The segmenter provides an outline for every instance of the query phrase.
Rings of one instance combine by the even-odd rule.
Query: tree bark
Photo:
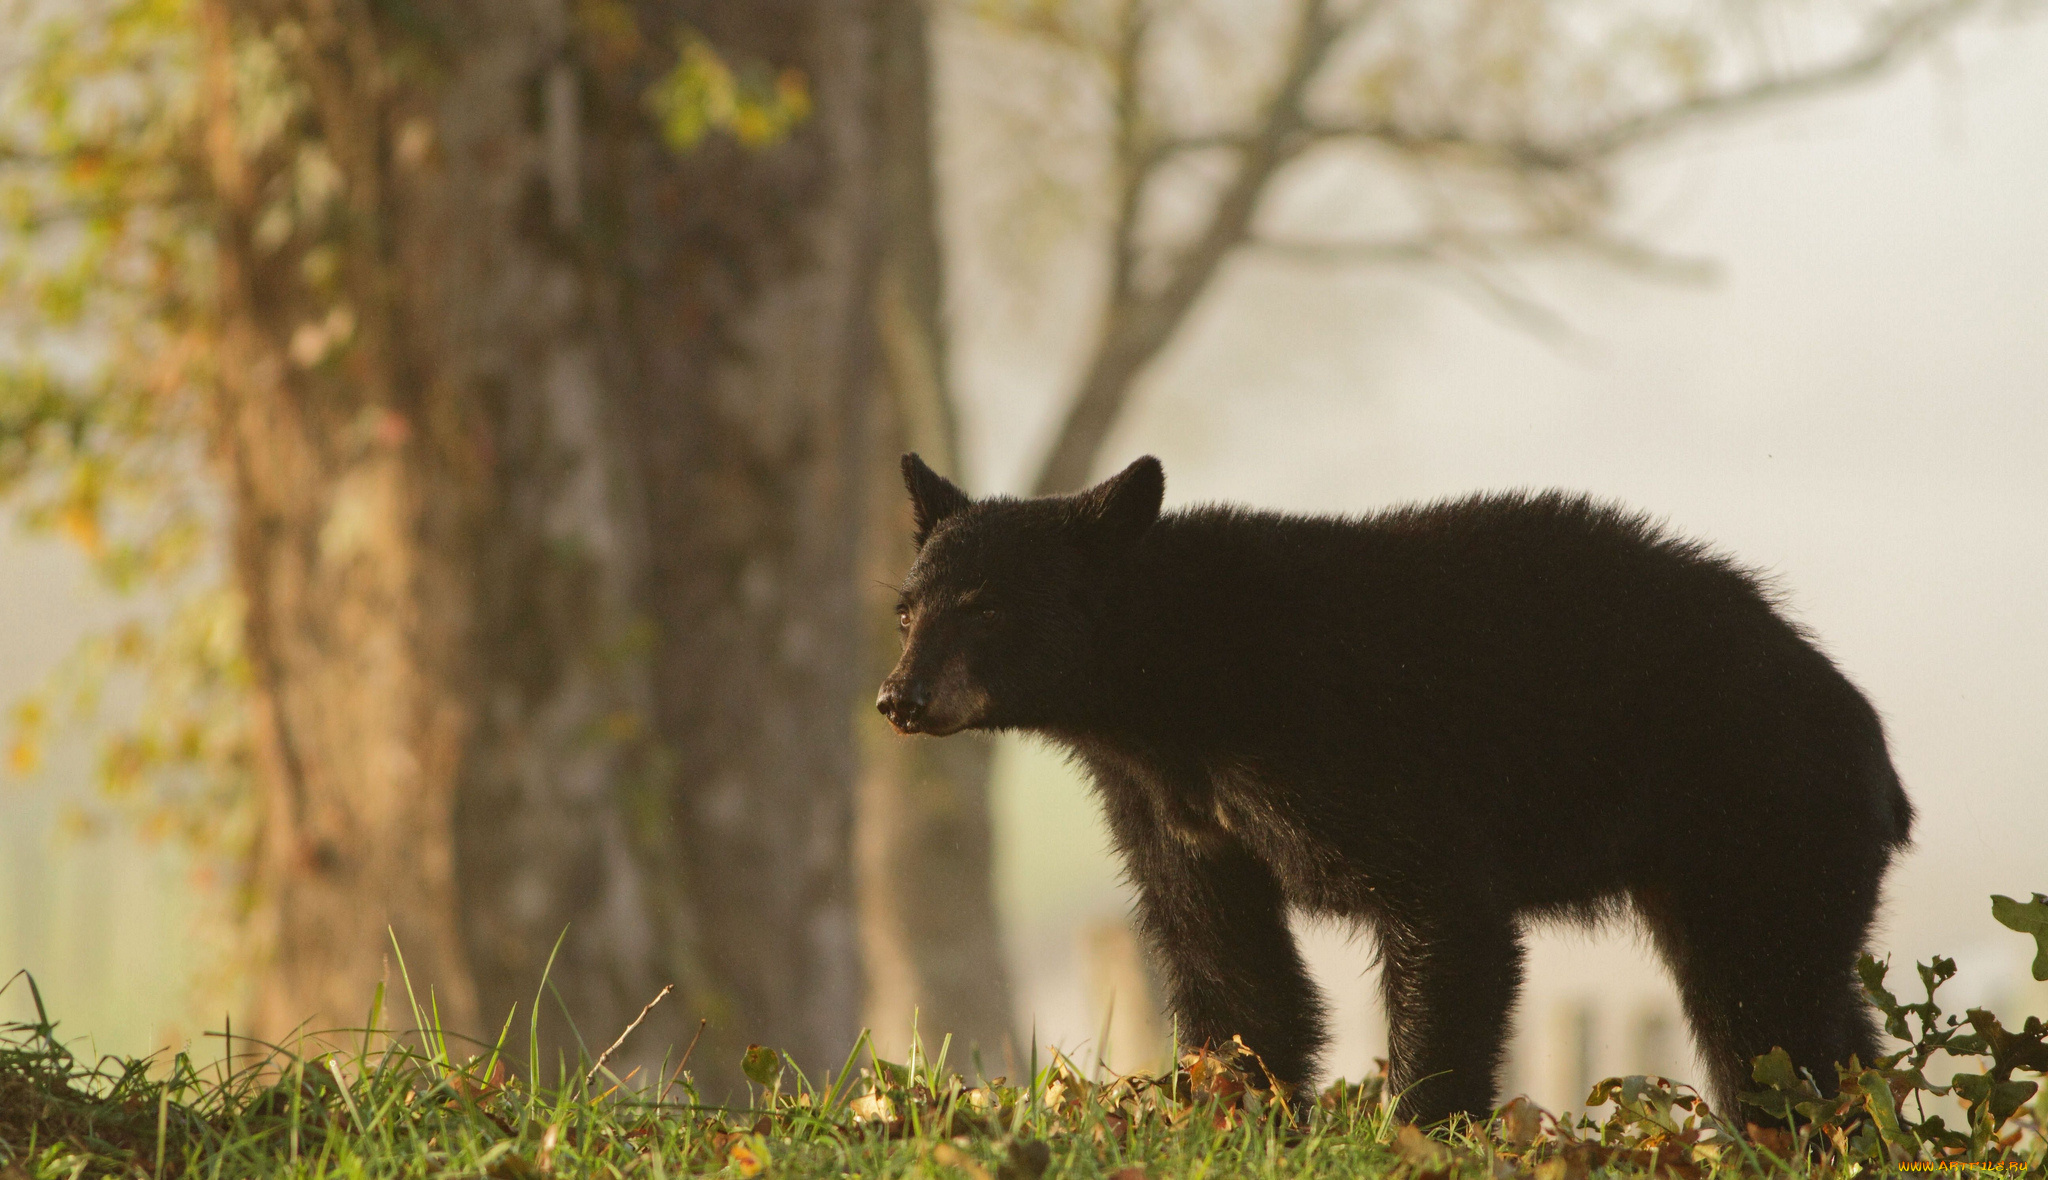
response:
[[[257,1000],[258,1034],[279,1038],[301,1022],[360,1025],[396,934],[417,993],[452,1031],[489,1039],[515,1003],[532,1003],[558,936],[538,1070],[552,1078],[556,1053],[603,1046],[665,982],[679,987],[611,1063],[652,1083],[652,1065],[709,1017],[693,1066],[708,1100],[730,1093],[741,1046],[756,1040],[790,1051],[813,1074],[839,1062],[858,1029],[861,992],[850,841],[856,757],[849,705],[864,679],[854,581],[874,366],[876,31],[868,5],[795,0],[736,5],[669,0],[605,6],[605,22],[566,0],[375,7],[353,0],[209,0],[209,158],[220,203],[222,368],[217,444],[234,493],[236,578],[245,595],[265,818],[257,881],[268,953]],[[665,143],[644,101],[691,29],[735,60],[800,72],[815,109],[782,143],[748,148],[716,135],[686,154]],[[275,242],[262,221],[295,155],[247,149],[232,54],[239,38],[268,38],[309,98],[297,133],[331,157],[340,176],[340,213]],[[338,258],[335,284],[308,278]]]
[[[988,801],[994,742],[983,734],[962,734],[942,742],[896,736],[874,713],[863,690],[854,709],[863,755],[856,833],[862,946],[869,981],[864,1015],[880,1053],[900,1061],[911,1051],[913,1028],[925,1054],[933,1056],[952,1035],[951,1067],[968,1073],[978,1061],[1001,1073],[1013,1043],[1011,997],[992,885],[993,835]],[[947,369],[943,263],[933,169],[931,86],[926,7],[917,0],[882,0],[879,67],[884,249],[875,299],[885,396],[873,400],[869,468],[875,475],[868,498],[863,545],[863,636],[867,654],[866,689],[879,684],[895,661],[894,589],[913,558],[907,496],[894,476],[901,452],[914,449],[941,471],[960,477],[958,433]]]
[[[472,727],[466,652],[473,635],[469,567],[478,474],[462,411],[406,329],[418,295],[396,280],[424,243],[404,232],[403,204],[384,166],[384,80],[369,32],[320,14],[211,1],[200,9],[204,37],[207,159],[217,194],[219,372],[215,445],[233,498],[232,569],[244,600],[263,820],[256,866],[258,936],[267,959],[253,1012],[258,1035],[280,1042],[297,1032],[362,1025],[380,979],[393,985],[393,1018],[403,1023],[404,985],[455,1029],[477,1025],[477,997],[457,928],[452,830],[456,777]],[[305,84],[307,125],[341,180],[331,211],[305,208],[281,244],[262,221],[289,152],[243,154],[233,53],[239,29],[264,35],[279,17],[298,18],[291,67]],[[339,252],[332,284],[308,279],[307,259],[322,249]],[[406,953],[404,978],[393,968],[394,942]]]
[[[461,777],[456,825],[462,927],[487,1035],[517,1007],[513,1052],[525,1056],[528,1006],[539,1003],[541,1077],[557,1077],[561,1058],[601,1049],[664,984],[675,982],[686,999],[706,988],[693,947],[663,937],[683,903],[673,890],[676,850],[636,818],[658,776],[644,593],[647,513],[621,399],[629,384],[621,357],[614,261],[592,230],[584,70],[567,3],[451,5],[437,12],[442,38],[466,47],[436,92],[437,184],[449,197],[436,231],[442,243],[441,350],[488,422],[495,494],[481,523],[476,569],[476,730]],[[666,1043],[646,1033],[633,1047],[659,1053]],[[667,1012],[659,1031],[672,1033],[681,1015]]]
[[[706,1084],[733,1077],[741,1049],[752,1039],[791,1053],[814,1078],[839,1064],[858,1030],[862,987],[850,852],[856,758],[849,706],[863,679],[854,573],[866,484],[866,406],[873,393],[874,177],[873,13],[869,6],[814,0],[769,0],[737,5],[704,2],[635,4],[642,39],[671,47],[687,25],[729,57],[803,71],[816,111],[785,143],[755,150],[715,137],[683,157],[651,137],[641,98],[652,77],[618,70],[601,79],[607,209],[621,281],[615,355],[626,361],[622,400],[645,495],[654,733],[667,773],[644,787],[635,830],[672,853],[678,870],[657,913],[657,938],[670,958],[687,953],[695,991],[669,1010],[668,1034],[644,1037],[650,1051],[707,1015],[712,1024],[697,1052]]]

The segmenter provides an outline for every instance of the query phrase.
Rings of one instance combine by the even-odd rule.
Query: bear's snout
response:
[[[931,692],[927,684],[917,680],[899,680],[892,678],[883,684],[877,698],[877,709],[900,732],[909,733],[916,732],[930,704]]]

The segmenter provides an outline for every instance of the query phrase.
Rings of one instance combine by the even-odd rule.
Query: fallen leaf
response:
[[[766,1144],[759,1136],[748,1135],[736,1138],[729,1146],[727,1152],[728,1161],[735,1166],[742,1177],[754,1177],[764,1172],[772,1160]]]
[[[967,1174],[970,1180],[992,1180],[986,1169],[977,1161],[960,1149],[949,1143],[939,1143],[932,1148],[931,1157],[936,1162],[959,1170]]]
[[[1795,1141],[1793,1134],[1787,1129],[1776,1127],[1767,1127],[1752,1122],[1745,1124],[1745,1130],[1748,1138],[1758,1146],[1770,1151],[1782,1159],[1790,1160],[1794,1148]]]
[[[1005,1160],[998,1168],[998,1180],[1035,1180],[1044,1174],[1050,1163],[1050,1148],[1044,1141],[1027,1139],[1014,1141],[1010,1146]]]
[[[1429,1138],[1421,1129],[1413,1124],[1405,1124],[1396,1132],[1395,1149],[1403,1160],[1419,1168],[1435,1169],[1448,1165],[1452,1154],[1447,1146]]]
[[[1517,1149],[1526,1148],[1534,1142],[1540,1131],[1540,1111],[1532,1101],[1525,1096],[1517,1096],[1502,1108],[1499,1115],[1504,1141]]]

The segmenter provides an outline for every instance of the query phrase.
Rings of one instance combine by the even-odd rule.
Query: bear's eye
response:
[[[984,607],[980,612],[981,619],[985,622],[993,622],[997,620],[999,616],[999,612],[997,608],[993,607]]]

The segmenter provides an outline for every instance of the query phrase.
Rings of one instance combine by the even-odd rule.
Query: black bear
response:
[[[902,657],[879,692],[878,708],[900,732],[945,735],[968,728],[1033,732],[1069,748],[1091,773],[1187,1042],[1245,1040],[1284,1084],[1309,1082],[1324,1035],[1322,1005],[1289,933],[1288,907],[1367,924],[1379,944],[1393,1089],[1405,1119],[1488,1114],[1522,969],[1521,923],[1638,915],[1674,976],[1719,1109],[1733,1115],[1753,1058],[1778,1046],[1832,1093],[1835,1062],[1875,1055],[1876,1033],[1854,976],[1890,858],[1907,843],[1912,819],[1874,709],[1748,571],[1633,514],[1574,495],[1501,493],[1341,519],[1209,506],[1162,514],[1163,468],[1150,456],[1077,496],[972,500],[912,455],[903,459],[919,551],[901,591]]]

